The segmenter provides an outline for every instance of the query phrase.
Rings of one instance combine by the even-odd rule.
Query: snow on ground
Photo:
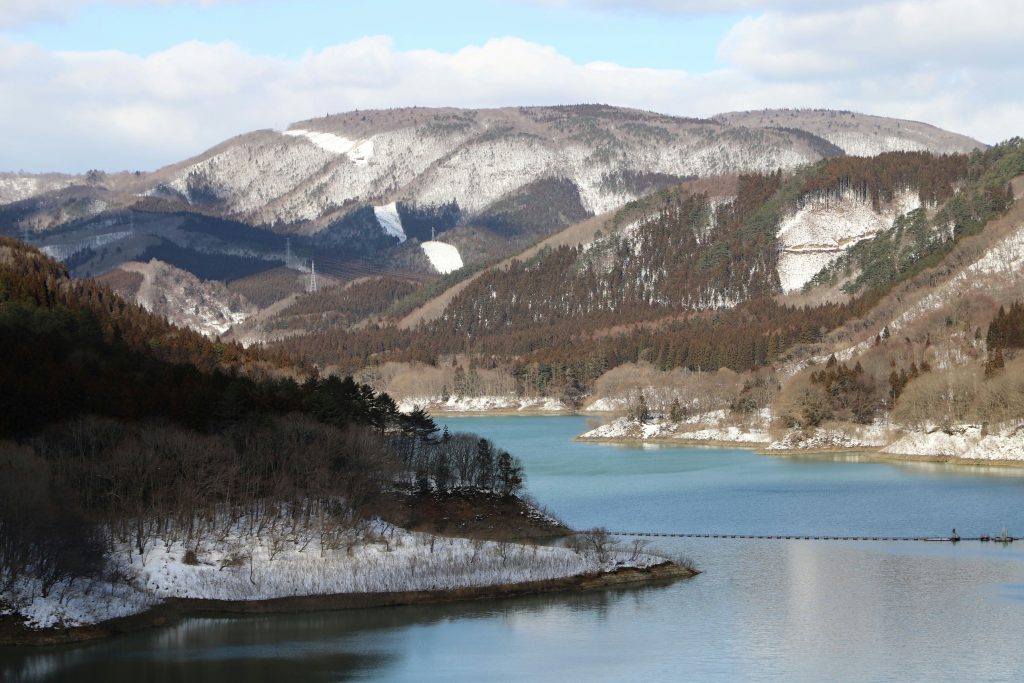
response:
[[[400,216],[398,212],[396,203],[392,203],[384,206],[374,206],[373,209],[378,222],[385,233],[398,238],[400,243],[405,242],[407,238]]]
[[[303,137],[322,149],[336,154],[345,155],[358,165],[364,165],[373,157],[374,149],[374,144],[372,139],[357,141],[335,134],[298,129],[292,129],[284,132],[285,136]]]
[[[884,422],[867,425],[843,424],[837,423],[810,430],[792,429],[779,439],[773,439],[767,428],[771,417],[763,415],[747,424],[727,424],[724,418],[724,410],[691,417],[676,424],[662,419],[641,423],[623,417],[579,435],[581,439],[637,441],[654,440],[705,441],[711,443],[752,443],[765,444],[765,451],[822,451],[861,450],[908,456],[956,458],[965,460],[1024,461],[1024,425],[1013,425],[984,434],[981,425],[962,425],[949,429],[906,430]]]
[[[442,242],[432,240],[421,243],[421,247],[436,271],[442,274],[448,274],[463,267],[463,262],[460,254],[458,250],[455,246]]]
[[[619,412],[627,410],[629,403],[629,399],[620,397],[615,398],[609,397],[600,397],[584,407],[584,410],[588,412]]]
[[[893,430],[891,425],[881,423],[869,425],[838,425],[808,430],[791,430],[782,438],[771,442],[765,450],[810,450],[855,449],[859,448],[874,449],[885,445],[893,439]]]
[[[26,199],[46,192],[60,189],[70,186],[77,179],[69,177],[62,177],[22,175],[7,173],[0,173],[0,204],[10,203]]]
[[[906,191],[896,197],[892,205],[879,212],[874,211],[870,201],[862,201],[851,193],[839,200],[828,203],[811,202],[791,216],[782,221],[777,237],[782,248],[778,264],[780,279],[784,292],[799,289],[823,268],[835,261],[845,250],[862,240],[875,236],[879,232],[891,228],[895,218],[919,207],[920,203],[917,193]]]
[[[428,397],[408,397],[398,401],[398,410],[407,413],[417,408],[425,408],[432,412],[484,412],[493,410],[510,411],[562,412],[568,408],[559,400],[551,397],[520,397],[512,395],[496,396],[460,397],[451,396],[446,399],[440,396]]]
[[[724,424],[726,411],[714,411],[688,417],[678,422],[660,419],[639,423],[625,416],[581,434],[578,438],[582,439],[611,440],[669,440],[744,443],[765,443],[771,440],[766,430],[758,420],[751,424]]]
[[[238,529],[223,539],[191,543],[188,548],[180,541],[167,544],[155,540],[142,556],[123,543],[108,557],[110,571],[125,578],[121,581],[78,582],[56,586],[47,598],[19,599],[19,595],[30,594],[36,586],[21,581],[11,592],[0,595],[35,628],[83,625],[140,612],[169,597],[228,600],[260,600],[297,596],[439,590],[550,580],[632,567],[645,568],[665,562],[662,557],[622,551],[598,553],[567,548],[440,537],[379,525],[365,536],[349,532],[337,542],[322,546],[315,532],[299,538],[282,530],[263,533],[259,539]],[[186,549],[195,551],[195,564],[185,564]]]
[[[880,333],[885,326],[894,334],[922,317],[952,301],[970,296],[974,292],[986,292],[1015,282],[1024,268],[1024,225],[1021,225],[988,249],[974,262],[942,285],[928,290],[915,302],[905,301],[901,307],[899,315],[879,325],[874,332]],[[874,333],[847,348],[833,352],[839,362],[847,362],[868,350],[874,344]],[[783,375],[791,375],[810,364],[825,362],[831,352],[827,351],[811,359],[808,363],[792,364],[782,367]]]
[[[119,266],[123,271],[141,273],[143,281],[135,295],[135,300],[147,310],[166,318],[175,325],[189,327],[211,338],[223,334],[233,326],[242,323],[255,313],[255,308],[242,297],[229,291],[223,283],[218,281],[202,281],[191,273],[152,258],[148,263],[127,262]]]
[[[972,460],[998,460],[1020,461],[1024,460],[1024,428],[1019,426],[986,434],[982,427],[977,425],[963,425],[946,430],[936,429],[925,432],[911,432],[884,447],[882,451],[886,453],[905,455],[954,457]]]

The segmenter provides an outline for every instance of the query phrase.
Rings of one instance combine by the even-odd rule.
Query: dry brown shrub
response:
[[[645,400],[652,412],[666,414],[675,398],[690,413],[711,411],[728,407],[742,386],[741,376],[735,372],[725,368],[712,372],[694,372],[684,369],[676,369],[669,371],[660,371],[649,363],[628,363],[609,370],[596,380],[593,392],[595,397],[629,400],[635,397],[638,391],[643,391]]]

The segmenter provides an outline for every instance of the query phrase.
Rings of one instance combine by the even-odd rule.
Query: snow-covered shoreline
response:
[[[409,397],[398,400],[398,410],[407,413],[417,408],[422,408],[432,413],[456,414],[461,413],[473,414],[482,413],[540,413],[565,414],[572,410],[559,400],[551,397],[520,397],[513,395],[486,395],[484,396],[429,396]]]
[[[346,595],[364,596],[430,592],[454,592],[529,584],[539,591],[545,582],[612,574],[627,569],[645,571],[665,564],[667,559],[644,553],[615,550],[599,552],[562,547],[445,537],[409,531],[378,522],[370,530],[327,539],[313,532],[301,537],[278,530],[256,536],[239,530],[223,538],[188,543],[153,541],[141,555],[128,543],[117,543],[108,556],[106,578],[57,584],[42,598],[36,580],[22,579],[0,597],[0,604],[9,605],[0,615],[20,617],[31,630],[86,627],[147,612],[170,600],[254,602]]]
[[[857,425],[834,425],[808,430],[792,429],[776,439],[768,430],[768,423],[755,421],[747,424],[727,424],[718,414],[706,414],[676,423],[665,420],[653,420],[641,423],[623,417],[585,432],[576,438],[581,441],[613,443],[659,443],[664,444],[751,447],[763,454],[778,455],[805,453],[831,453],[854,452],[879,460],[912,460],[954,462],[966,464],[1000,464],[1024,466],[1024,426],[1012,426],[990,431],[978,425],[964,425],[942,428],[934,426],[915,430],[903,429],[887,424]]]

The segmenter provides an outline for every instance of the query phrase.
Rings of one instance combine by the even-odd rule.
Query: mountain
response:
[[[834,157],[789,172],[744,174],[732,179],[690,181],[660,190],[617,211],[575,225],[517,255],[459,278],[445,279],[399,299],[372,324],[313,329],[279,342],[277,348],[289,355],[353,372],[394,362],[495,370],[492,384],[520,394],[584,397],[606,371],[627,363],[647,362],[660,371],[728,368],[736,372],[779,364],[795,346],[819,343],[834,329],[864,319],[892,290],[953,258],[963,240],[983,233],[1016,204],[1009,182],[1024,171],[1024,142],[1015,139],[974,155],[891,152],[872,157]],[[438,397],[454,386],[447,380],[434,388]]]
[[[101,274],[124,261],[157,258],[207,279],[232,279],[275,267],[287,259],[283,236],[290,236],[295,268],[315,258],[321,270],[347,278],[353,273],[396,271],[440,275],[463,264],[480,264],[505,257],[573,223],[607,212],[685,179],[793,169],[818,160],[871,149],[958,152],[985,147],[974,140],[916,123],[838,112],[766,112],[693,119],[599,105],[481,110],[419,109],[353,112],[295,123],[284,131],[254,131],[226,141],[197,156],[151,173],[90,173],[83,176],[0,176],[0,233],[28,235],[48,253],[67,261],[76,275]]]

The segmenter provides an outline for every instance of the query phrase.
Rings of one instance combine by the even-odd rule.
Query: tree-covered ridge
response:
[[[488,271],[455,297],[434,328],[454,328],[472,336],[524,325],[553,324],[563,320],[601,320],[604,325],[654,318],[669,312],[712,307],[772,292],[778,287],[771,238],[752,218],[780,186],[781,174],[740,176],[738,200],[715,207],[704,194],[662,193],[657,212],[625,231],[601,238],[591,245],[547,250],[528,262],[515,261],[506,269]]]
[[[390,276],[368,278],[343,286],[328,288],[315,293],[302,294],[289,306],[265,324],[269,330],[287,329],[313,332],[334,327],[349,327],[369,317],[382,315],[397,301],[416,292],[419,286],[411,281]]]
[[[885,289],[939,263],[962,238],[980,232],[989,221],[1007,210],[1014,201],[1010,180],[1024,171],[1024,140],[1015,138],[968,157],[940,157],[934,161],[940,169],[948,165],[945,185],[936,185],[930,180],[933,196],[940,202],[934,213],[922,208],[897,218],[892,228],[855,245],[834,263],[820,272],[806,286],[807,290],[821,284],[843,282],[844,292],[854,293],[868,289]],[[953,184],[953,171],[962,166],[964,182]],[[922,203],[927,197],[922,193]]]
[[[0,398],[0,435],[27,435],[48,424],[79,415],[98,415],[127,420],[162,417],[193,429],[207,430],[256,415],[306,413],[325,423],[341,427],[350,423],[367,425],[378,429],[405,428],[408,417],[399,415],[392,400],[348,379],[310,377],[301,383],[289,378],[270,378],[265,371],[272,367],[267,359],[285,360],[259,351],[247,350],[238,345],[213,342],[192,331],[176,328],[136,305],[127,303],[94,281],[72,281],[60,264],[11,239],[0,243],[0,349],[5,361],[0,367],[0,383],[5,389]]]
[[[391,398],[347,377],[308,375],[301,381],[242,373],[266,362],[239,346],[215,344],[196,334],[174,328],[95,283],[70,281],[62,267],[33,249],[6,239],[0,246],[0,522],[0,611],[9,612],[11,595],[30,601],[78,581],[118,581],[106,573],[106,557],[115,547],[143,558],[157,541],[194,548],[204,541],[221,542],[230,535],[269,540],[271,551],[294,538],[315,539],[322,553],[358,537],[383,493],[399,490],[442,493],[466,486],[504,497],[515,495],[523,486],[522,465],[510,454],[475,436],[441,434],[431,417],[421,410],[401,414]],[[187,362],[190,357],[209,361],[205,369]],[[230,352],[233,364],[216,362]]]
[[[870,201],[876,211],[886,204],[891,203],[901,191],[915,191],[923,205],[934,206],[952,197],[959,184],[984,170],[985,160],[960,154],[936,155],[924,152],[891,152],[872,157],[837,157],[817,164],[814,173],[804,174],[800,188],[799,205],[808,201],[823,202],[835,201],[851,193],[863,201]]]
[[[515,261],[506,269],[489,271],[456,296],[436,326],[451,326],[471,336],[520,325],[550,324],[560,320],[596,320],[613,325],[659,317],[668,312],[713,308],[779,292],[777,232],[784,216],[812,202],[823,205],[851,195],[878,208],[893,201],[901,192],[915,191],[926,206],[935,206],[954,197],[956,189],[973,178],[980,179],[999,156],[991,151],[974,157],[897,151],[869,158],[845,157],[824,160],[785,179],[781,173],[740,175],[735,198],[726,202],[712,202],[707,195],[673,191],[660,191],[648,205],[648,218],[586,246],[561,248],[544,252],[527,262]]]
[[[587,247],[550,249],[504,270],[488,270],[457,295],[440,319],[411,332],[384,325],[351,332],[336,331],[285,340],[278,346],[290,356],[320,363],[334,363],[353,372],[388,360],[436,364],[457,354],[469,355],[480,368],[510,367],[521,393],[559,396],[573,402],[604,372],[625,363],[648,362],[661,370],[730,368],[738,371],[774,364],[794,345],[816,343],[844,322],[865,314],[903,275],[886,275],[877,287],[860,287],[849,301],[794,307],[777,301],[777,235],[782,218],[812,202],[825,204],[851,194],[862,202],[888,202],[902,192],[918,191],[926,206],[897,220],[899,242],[934,239],[936,221],[946,221],[945,233],[964,234],[979,230],[1006,205],[1006,182],[1018,172],[1019,144],[1013,140],[986,152],[968,156],[932,156],[920,153],[892,153],[873,158],[836,158],[801,169],[787,179],[777,174],[743,176],[732,202],[712,202],[705,194],[663,191],[644,199],[641,222],[618,221],[616,233],[600,238]],[[912,248],[894,249],[882,239],[861,242],[854,254],[873,246],[880,254],[871,262],[891,269],[894,264],[911,274],[941,261],[951,244],[931,255]]]
[[[152,315],[139,305],[127,302],[112,292],[110,288],[90,280],[72,280],[64,266],[23,243],[8,237],[0,237],[0,304],[9,312],[22,305],[32,309],[30,317],[39,319],[41,326],[43,318],[59,319],[68,324],[73,319],[84,328],[91,328],[97,340],[118,345],[131,352],[142,352],[169,363],[187,363],[208,372],[218,369],[225,371],[259,374],[275,366],[291,365],[285,357],[260,350],[246,350],[237,344],[209,340],[197,332],[176,327],[161,318]]]

